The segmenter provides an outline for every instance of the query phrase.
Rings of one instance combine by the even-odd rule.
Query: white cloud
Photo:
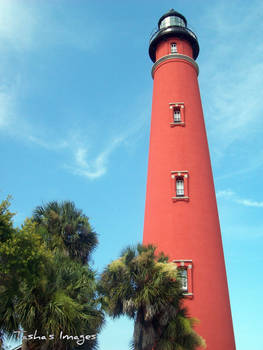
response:
[[[86,177],[89,179],[95,179],[100,177],[107,172],[107,166],[111,153],[125,140],[121,137],[115,139],[110,143],[106,149],[99,154],[93,159],[87,159],[88,152],[86,148],[81,147],[76,149],[74,155],[76,167],[71,167],[71,170],[74,174]]]
[[[220,190],[222,191],[218,191],[216,194],[217,198],[221,197],[225,198],[228,197],[232,197],[234,194],[234,192],[230,190]]]
[[[63,5],[58,2],[27,2],[20,0],[0,0],[0,52],[2,57],[6,57],[14,51],[20,51],[19,54],[15,53],[17,59],[26,57],[23,52],[27,51],[38,50],[46,46],[57,45],[68,45],[76,48],[92,50],[100,40],[103,29],[95,23],[93,19],[87,22],[87,16],[80,18],[71,13],[64,11]],[[47,150],[63,150],[67,153],[71,153],[73,149],[77,147],[78,141],[65,136],[66,130],[62,130],[63,137],[56,136],[46,125],[40,125],[36,126],[33,121],[35,119],[22,113],[19,107],[19,101],[23,95],[23,82],[20,81],[18,74],[14,73],[14,67],[10,67],[8,59],[3,61],[0,69],[2,78],[3,86],[0,86],[0,130],[6,134],[23,142],[29,142]],[[76,154],[76,161],[79,166],[79,173],[91,178],[99,177],[106,172],[106,166],[108,157],[115,147],[116,143],[115,141],[112,146],[97,156],[94,161],[84,164],[84,154]],[[79,32],[83,33],[80,37]]]
[[[13,98],[11,94],[5,91],[0,91],[0,129],[7,129],[10,125],[14,117],[13,112]]]
[[[126,115],[125,119],[120,120],[118,115],[116,118],[118,121],[114,128],[112,124],[108,133],[103,135],[102,131],[98,131],[99,134],[94,133],[88,123],[83,131],[71,130],[69,140],[70,150],[73,150],[73,165],[66,164],[65,168],[75,175],[85,177],[91,180],[98,179],[107,173],[111,156],[120,146],[125,147],[125,150],[132,153],[139,141],[145,134],[146,130],[145,126],[149,121],[149,116],[150,112],[148,108],[145,108],[145,100],[151,98],[147,95],[143,94],[142,96],[137,96],[136,103],[130,106],[125,105],[125,109],[123,112],[119,112],[120,115]],[[96,147],[96,149],[100,148],[105,139],[111,140],[106,145],[102,151],[97,154],[91,151]],[[89,135],[91,135],[89,144],[83,144],[83,139],[87,139],[87,130],[89,131]],[[109,119],[115,119],[114,115]]]
[[[29,142],[37,145],[43,148],[51,150],[64,148],[68,147],[68,142],[65,140],[57,138],[55,139],[52,137],[48,137],[49,131],[41,129],[40,130],[31,123],[25,115],[21,114],[18,110],[16,105],[18,96],[16,83],[12,86],[4,87],[0,87],[0,132],[4,132],[5,134],[17,139],[23,142]],[[46,137],[42,136],[46,134]]]
[[[39,137],[32,135],[28,135],[26,134],[24,135],[27,140],[39,146],[48,150],[57,150],[61,149],[66,148],[70,145],[69,144],[66,140],[58,140],[60,139],[54,140],[53,138],[52,142],[50,139],[48,140],[43,139]]]
[[[97,179],[107,173],[110,157],[115,150],[122,144],[127,148],[130,149],[136,145],[138,140],[146,132],[144,127],[147,120],[148,110],[144,110],[140,113],[136,110],[142,106],[130,110],[131,115],[137,115],[137,117],[132,119],[132,123],[127,122],[115,131],[115,136],[111,137],[108,135],[99,134],[100,139],[108,138],[112,139],[105,148],[104,150],[97,154],[91,153],[89,150],[96,147],[101,147],[101,142],[98,142],[98,135],[92,131],[89,125],[80,132],[73,129],[63,129],[59,131],[60,135],[56,134],[45,125],[38,127],[26,116],[19,113],[16,104],[16,88],[15,86],[6,91],[0,91],[0,131],[4,132],[10,136],[24,143],[31,143],[48,151],[54,151],[59,152],[60,159],[73,155],[73,162],[69,163],[65,166],[71,173],[91,179]],[[83,144],[83,132],[85,136],[88,129],[91,136],[89,139],[89,144]],[[126,117],[129,121],[132,118]]]
[[[253,152],[250,154],[250,158],[245,162],[245,167],[239,169],[224,173],[223,175],[216,176],[215,178],[216,182],[217,180],[221,180],[233,177],[233,178],[244,174],[251,173],[261,167],[262,167],[263,163],[263,152],[261,151],[257,151],[259,152]]]
[[[88,20],[84,20],[73,13],[67,14],[62,3],[53,1],[35,1],[9,0],[0,0],[0,49],[10,49],[22,51],[53,45],[68,45],[86,50],[92,50],[100,40],[103,31],[100,24],[93,17]],[[81,37],[79,34],[80,29],[83,34]]]
[[[100,41],[100,34],[102,31],[99,26],[91,20],[86,22],[86,16],[76,23],[77,17],[65,11],[63,5],[58,2],[28,1],[17,0],[0,0],[0,50],[1,60],[0,73],[1,77],[0,96],[0,129],[16,138],[25,140],[31,142],[48,149],[61,148],[65,148],[68,142],[61,140],[49,141],[54,139],[46,136],[46,129],[41,133],[40,128],[37,130],[27,116],[20,112],[18,107],[19,99],[23,98],[24,90],[24,84],[26,87],[29,81],[21,81],[19,70],[19,65],[10,64],[9,55],[15,52],[15,59],[19,62],[26,59],[25,52],[43,48],[52,45],[67,45],[84,49],[93,49],[94,45]],[[79,35],[80,25],[83,30],[83,36]],[[88,30],[89,35],[85,35]]]
[[[254,201],[247,199],[237,199],[236,202],[245,206],[256,207],[263,207],[263,202]]]
[[[231,190],[227,189],[229,190],[222,190],[217,192],[216,194],[217,198],[224,198],[228,200],[230,200],[236,203],[240,204],[244,206],[253,207],[263,207],[263,202],[256,201],[249,199],[239,198],[236,194],[236,193]]]
[[[257,1],[257,5],[251,5],[249,9],[245,6],[240,5],[238,12],[233,16],[232,8],[237,11],[236,5],[222,6],[222,3],[214,4],[205,18],[204,24],[214,37],[213,45],[213,49],[208,45],[209,50],[205,48],[205,68],[202,74],[204,77],[204,82],[207,86],[206,91],[206,101],[209,101],[209,105],[206,105],[207,123],[209,127],[209,132],[218,150],[217,154],[225,155],[224,153],[234,142],[248,139],[257,134],[263,116],[261,105],[263,94],[262,86],[263,66],[262,60],[263,48],[260,42],[258,33],[263,31],[263,24],[259,21],[255,26],[255,18],[259,18],[257,14],[263,11],[262,2]],[[243,33],[242,37],[239,33]]]
[[[26,49],[30,47],[34,42],[34,34],[36,26],[36,22],[37,16],[34,12],[33,8],[28,5],[26,7],[24,2],[16,0],[2,0],[0,3],[0,47],[2,48]]]
[[[66,158],[73,155],[73,161],[66,166],[74,174],[91,179],[96,179],[106,174],[111,154],[122,144],[130,148],[136,144],[136,140],[142,136],[148,111],[138,114],[136,110],[129,110],[132,118],[123,120],[123,126],[119,121],[113,136],[100,134],[100,138],[113,139],[104,150],[97,154],[91,151],[97,143],[97,149],[102,146],[97,141],[98,136],[88,129],[91,136],[88,144],[82,143],[83,137],[74,136],[75,129],[68,130],[62,129],[55,134],[45,123],[31,115],[26,115],[20,107],[20,101],[24,102],[23,98],[25,93],[22,85],[29,83],[23,81],[23,77],[19,78],[19,70],[16,74],[14,68],[8,60],[0,68],[6,84],[0,91],[0,131],[4,132],[10,136],[24,143],[30,143],[50,151],[60,151],[60,157]],[[26,53],[55,45],[68,45],[82,49],[92,50],[101,40],[103,29],[96,18],[87,21],[87,15],[79,18],[64,11],[63,5],[58,2],[40,2],[16,0],[0,0],[0,52],[3,57],[8,57],[9,53],[14,53],[17,60],[27,58]],[[143,105],[145,109],[145,100],[143,95]],[[88,127],[87,123],[86,132]]]

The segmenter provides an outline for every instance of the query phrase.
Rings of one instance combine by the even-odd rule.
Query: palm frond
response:
[[[173,263],[168,263],[168,258],[162,253],[156,254],[156,248],[152,245],[146,246],[139,244],[135,247],[128,247],[122,251],[120,258],[109,264],[101,275],[100,284],[100,292],[104,299],[107,305],[106,310],[110,316],[115,317],[125,315],[134,319],[134,332],[131,347],[134,350],[179,350],[193,350],[203,344],[202,340],[193,329],[194,321],[187,316],[187,311],[182,305],[184,296],[182,291],[180,277],[178,271]]]

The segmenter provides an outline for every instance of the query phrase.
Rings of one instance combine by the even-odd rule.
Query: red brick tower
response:
[[[234,350],[235,346],[224,259],[214,186],[205,127],[198,83],[198,66],[195,61],[199,52],[199,47],[196,35],[187,28],[187,22],[184,16],[173,10],[171,10],[160,18],[157,31],[150,40],[149,54],[153,62],[152,74],[154,82],[147,187],[143,244],[151,243],[157,246],[159,251],[164,251],[182,270],[183,276],[183,288],[185,292],[189,309],[192,316],[200,320],[197,330],[206,340],[208,350]]]

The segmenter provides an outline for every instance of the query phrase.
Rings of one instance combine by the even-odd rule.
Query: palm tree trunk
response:
[[[58,342],[56,348],[56,350],[62,350],[66,348],[65,343],[61,342]]]
[[[143,330],[143,321],[142,323],[143,316],[143,312],[142,310],[138,310],[136,317],[133,336],[134,340],[134,350],[142,350]]]
[[[45,343],[41,345],[40,350],[47,350],[49,345],[48,341],[47,343],[46,341]]]
[[[21,350],[28,350],[29,349],[28,345],[28,341],[25,339],[23,339],[22,342],[22,346]]]

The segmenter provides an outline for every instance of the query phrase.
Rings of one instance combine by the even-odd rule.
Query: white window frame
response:
[[[189,174],[187,170],[178,170],[174,171],[175,170],[171,171],[171,181],[172,199],[174,202],[179,201],[188,201],[190,200],[189,195]]]
[[[173,262],[177,265],[177,269],[178,269],[181,276],[182,290],[183,293],[185,297],[192,299],[194,294],[193,293],[193,260],[183,259],[181,260],[173,260]]]
[[[170,116],[170,126],[173,127],[180,126],[184,127],[185,125],[185,109],[184,102],[172,102],[168,104],[171,111]]]

